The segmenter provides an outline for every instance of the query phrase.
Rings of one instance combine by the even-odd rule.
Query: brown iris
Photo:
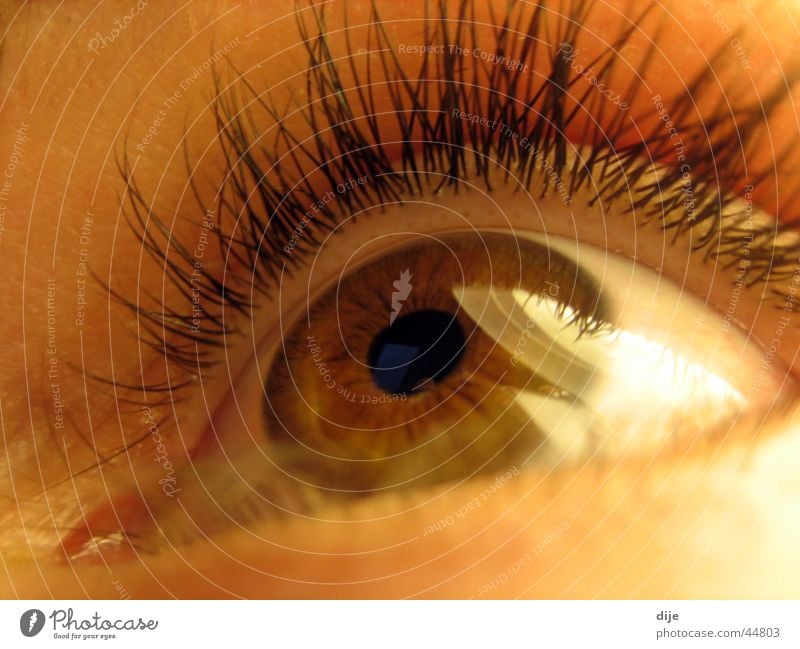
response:
[[[318,477],[320,486],[348,490],[370,490],[402,484],[415,485],[462,478],[476,472],[520,465],[539,449],[545,438],[514,400],[521,390],[547,390],[553,387],[526,366],[512,362],[512,353],[486,333],[473,307],[469,312],[461,305],[466,290],[525,290],[533,299],[551,294],[553,285],[563,286],[560,298],[577,313],[594,312],[597,301],[596,288],[578,272],[573,263],[536,243],[501,234],[472,232],[421,239],[389,253],[346,276],[314,302],[306,317],[289,330],[266,378],[268,434],[276,451],[277,461]]]

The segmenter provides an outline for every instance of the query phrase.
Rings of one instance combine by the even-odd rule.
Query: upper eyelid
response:
[[[398,196],[406,189],[414,189],[406,177],[386,174],[395,170],[389,157],[378,143],[362,134],[368,130],[370,115],[361,111],[364,95],[359,96],[351,86],[341,93],[339,75],[350,70],[349,64],[326,53],[324,33],[319,32],[312,36],[307,35],[306,47],[309,58],[308,80],[313,91],[306,104],[298,109],[306,122],[305,128],[314,132],[298,135],[281,121],[282,114],[259,96],[252,86],[242,86],[254,94],[256,102],[245,110],[228,95],[220,94],[216,107],[221,139],[227,162],[225,189],[234,195],[233,205],[243,205],[249,212],[242,222],[233,210],[228,214],[229,224],[236,222],[238,242],[227,239],[234,231],[222,232],[222,243],[242,261],[263,273],[258,279],[266,290],[275,279],[282,262],[296,263],[303,251],[301,245],[288,258],[281,249],[294,225],[303,214],[303,207],[309,205],[323,191],[303,174],[303,169],[320,166],[337,155],[358,158],[352,151],[369,152],[355,161],[371,170],[374,177],[388,179],[375,197]],[[149,311],[157,328],[167,325],[178,338],[203,341],[178,322],[181,311],[162,304],[162,315],[157,309]],[[396,75],[394,84],[413,98],[413,92],[407,91],[417,80],[408,78],[389,47],[382,47],[383,66]],[[473,80],[470,70],[458,77],[459,68],[437,67],[427,81],[445,87],[461,81],[467,86]],[[230,278],[220,305],[245,312],[252,306],[238,293],[236,278]],[[268,128],[278,132],[275,141],[282,141],[285,150],[273,153],[262,147],[258,141],[262,128],[252,128],[259,122],[268,124]],[[720,184],[720,193],[715,197],[722,205],[729,200],[728,195],[739,178],[723,173],[707,183],[707,189]],[[173,261],[190,264],[191,258],[173,248],[168,252],[153,245],[155,240],[151,238],[146,250],[162,263],[170,254]],[[334,224],[343,212],[359,206],[348,203],[355,194],[349,194],[332,210],[323,210],[325,219]],[[416,134],[436,136],[445,143],[450,133],[430,121],[417,126]],[[630,160],[638,153],[651,153],[660,143],[652,135],[638,146],[623,152]],[[557,159],[567,142],[563,135],[550,133],[552,140],[544,143]],[[219,278],[211,271],[204,274],[207,291],[219,286]],[[185,272],[172,275],[172,280],[187,289],[188,285]],[[684,125],[684,132],[690,133],[694,128],[706,133],[706,123]],[[774,233],[762,232],[764,248],[774,240]],[[532,111],[528,111],[517,126],[524,132]],[[142,242],[146,243],[151,234],[140,220]],[[510,87],[519,82],[508,73],[501,81]],[[482,143],[481,139],[472,132],[467,147]],[[155,343],[170,354],[170,347],[166,338]],[[252,191],[260,198],[257,213],[252,206]],[[546,105],[540,108],[546,119],[552,119],[553,114]],[[767,112],[780,100],[781,94],[777,89]],[[369,122],[356,133],[353,125],[356,120]],[[350,96],[354,103],[338,105],[341,110],[336,114],[337,103]],[[796,259],[794,243],[783,253]],[[378,25],[374,34],[380,44],[391,47],[392,43],[380,43],[381,33]],[[756,122],[744,133],[745,138],[754,136]],[[134,196],[142,208],[148,208],[143,196]],[[506,106],[519,113],[516,98]],[[558,58],[550,51],[552,66],[559,66]],[[265,114],[260,117],[253,115],[256,108],[264,109]],[[408,169],[408,159],[401,159],[401,169]],[[465,110],[472,106],[466,100],[459,105]],[[702,72],[694,85],[701,88]],[[219,213],[221,217],[227,208],[224,202]],[[471,94],[475,106],[482,102]],[[620,151],[609,151],[604,155],[618,155]],[[770,259],[768,274],[775,267]],[[332,139],[320,133],[333,132]],[[243,176],[250,175],[248,188]],[[419,120],[423,123],[427,113],[422,113]],[[174,359],[180,364],[181,356],[177,353]],[[293,167],[287,172],[288,161],[292,161]],[[685,103],[696,98],[684,96]],[[139,305],[128,304],[129,308],[138,309]],[[218,331],[223,337],[231,332]],[[286,193],[287,186],[297,188]],[[245,234],[251,237],[249,241],[243,240]],[[384,74],[376,82],[385,81]],[[163,308],[169,316],[165,321]],[[284,156],[278,165],[278,155]],[[728,157],[734,157],[727,148]],[[735,227],[729,231],[735,236]]]

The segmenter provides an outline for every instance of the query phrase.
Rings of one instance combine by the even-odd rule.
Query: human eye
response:
[[[70,305],[94,300],[90,317],[77,310],[74,330],[60,335],[56,376],[76,367],[70,399],[48,387],[48,424],[61,448],[31,498],[38,531],[22,526],[4,541],[8,552],[50,558],[54,576],[64,563],[100,594],[110,587],[96,579],[109,562],[135,592],[143,570],[163,576],[166,591],[182,594],[174,559],[202,573],[208,594],[412,595],[433,593],[460,596],[669,593],[663,514],[681,533],[674,561],[698,561],[708,553],[693,546],[690,531],[700,525],[724,561],[740,555],[755,535],[730,548],[722,537],[746,529],[743,513],[788,470],[777,461],[791,448],[798,332],[794,317],[799,247],[791,215],[797,192],[789,172],[797,138],[775,136],[786,124],[795,72],[754,84],[747,35],[712,23],[696,29],[719,44],[694,63],[664,35],[680,30],[654,3],[625,18],[614,8],[576,2],[564,7],[463,2],[415,14],[386,5],[288,5],[262,16],[265,34],[281,24],[283,50],[236,30],[164,95],[153,120],[138,118],[113,147],[121,194],[108,251],[85,258],[98,216],[77,223],[77,261],[88,283],[64,289]],[[195,72],[213,79],[157,175],[147,165],[173,107],[192,87]],[[9,451],[10,486],[44,449]],[[725,586],[725,572],[685,586],[688,596]],[[772,533],[786,532],[780,517],[789,502],[765,508]],[[760,594],[782,585],[753,580],[741,592]],[[76,422],[85,444],[60,432]],[[281,75],[270,70],[277,61],[292,63]]]

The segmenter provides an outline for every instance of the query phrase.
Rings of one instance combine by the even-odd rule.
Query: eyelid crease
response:
[[[283,266],[290,275],[319,244],[320,237],[344,216],[373,204],[451,187],[458,192],[461,179],[476,177],[490,190],[489,169],[493,164],[514,172],[525,188],[542,197],[555,190],[555,181],[532,189],[538,159],[546,161],[572,194],[596,182],[599,188],[593,200],[607,206],[622,202],[625,212],[636,212],[644,221],[660,220],[677,235],[697,232],[696,248],[706,256],[735,266],[744,236],[753,236],[746,279],[748,285],[784,280],[792,274],[800,247],[787,222],[766,224],[757,231],[744,232],[732,209],[746,174],[742,155],[760,134],[765,121],[800,72],[800,66],[762,102],[739,107],[733,120],[727,110],[681,126],[682,137],[696,145],[685,153],[694,205],[681,219],[663,220],[681,210],[682,193],[668,190],[686,187],[685,166],[667,165],[675,150],[657,119],[646,134],[627,145],[615,147],[615,143],[630,139],[640,125],[627,126],[621,110],[604,129],[609,102],[592,88],[573,94],[582,78],[563,54],[565,45],[575,49],[592,3],[575,3],[559,19],[553,40],[542,1],[529,9],[515,3],[496,22],[494,48],[481,49],[532,65],[542,57],[550,72],[544,77],[480,60],[463,66],[455,54],[424,55],[416,77],[407,73],[373,1],[368,22],[366,69],[358,69],[345,8],[346,57],[336,57],[328,37],[325,4],[298,14],[298,30],[308,56],[305,103],[281,110],[239,73],[226,88],[221,71],[215,70],[218,93],[214,107],[225,170],[213,208],[204,205],[196,189],[198,207],[216,213],[219,225],[213,232],[226,265],[224,279],[216,268],[198,267],[188,248],[172,236],[165,222],[138,190],[126,164],[120,167],[129,189],[127,215],[147,254],[164,268],[165,278],[183,293],[184,302],[167,304],[150,294],[147,307],[109,288],[112,296],[135,314],[145,332],[143,341],[175,366],[195,375],[212,368],[236,331],[227,308],[245,317],[254,306],[249,296],[255,291],[268,296],[278,282]],[[461,0],[451,15],[443,2],[425,22],[422,43],[479,47],[474,0]],[[713,96],[713,64],[722,54],[721,48],[669,106],[673,117],[689,119],[699,99]],[[618,62],[618,52],[657,3],[649,3],[627,30],[592,61],[597,79],[609,79]],[[504,123],[529,143],[536,156],[522,153],[515,140],[464,119],[455,119],[453,110]],[[582,139],[592,147],[585,157],[567,155],[573,144],[568,133],[587,114]],[[323,200],[345,178],[369,177],[361,190],[343,192],[332,202]],[[202,328],[191,327],[191,290],[202,290]],[[387,115],[376,110],[375,84],[389,94],[394,111]],[[292,232],[314,204],[320,206],[297,239]],[[642,86],[632,82],[623,95],[634,106]],[[654,180],[631,198],[629,188],[649,174]],[[641,65],[650,66],[656,49],[654,40]],[[289,116],[301,119],[302,128],[289,127]],[[753,188],[767,176],[748,179]],[[663,171],[653,175],[653,164],[663,164]],[[130,386],[134,392],[147,390],[147,386]]]

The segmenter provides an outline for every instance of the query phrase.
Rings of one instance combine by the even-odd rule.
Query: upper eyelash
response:
[[[559,177],[567,175],[570,196],[587,182],[599,183],[594,200],[608,206],[624,198],[643,220],[661,219],[664,229],[699,232],[694,248],[733,266],[740,261],[743,236],[751,237],[746,270],[747,284],[783,279],[793,274],[800,244],[781,238],[798,224],[787,219],[744,232],[741,228],[745,215],[726,213],[744,183],[757,187],[771,178],[769,171],[748,180],[744,153],[758,138],[765,121],[796,80],[800,68],[791,72],[763,102],[737,107],[735,116],[721,109],[712,116],[682,123],[692,117],[697,102],[714,92],[714,64],[725,52],[718,50],[669,109],[685,140],[694,140],[686,158],[694,173],[695,217],[666,221],[663,214],[674,213],[682,171],[669,163],[673,148],[659,123],[632,145],[614,147],[630,129],[621,110],[610,123],[603,118],[609,102],[591,87],[571,97],[577,106],[567,113],[567,96],[580,79],[559,51],[563,43],[577,45],[584,20],[594,3],[572,3],[569,13],[562,16],[555,37],[549,40],[543,26],[545,0],[533,4],[511,3],[495,29],[495,54],[532,63],[539,56],[547,56],[551,70],[548,79],[480,61],[465,69],[448,53],[423,57],[416,77],[402,69],[373,0],[366,49],[372,53],[363,72],[357,66],[346,23],[347,56],[337,61],[327,45],[325,4],[297,8],[297,26],[308,57],[305,105],[293,107],[306,124],[305,140],[286,126],[284,111],[262,96],[241,76],[227,89],[218,73],[214,110],[226,168],[214,209],[219,227],[213,232],[225,261],[249,269],[254,281],[226,270],[223,280],[215,270],[201,267],[198,280],[190,275],[196,268],[191,252],[172,236],[167,221],[154,211],[132,176],[127,158],[119,166],[127,187],[127,218],[148,255],[161,265],[168,279],[186,298],[170,305],[150,294],[148,308],[107,286],[113,298],[135,313],[145,333],[144,342],[165,356],[172,365],[194,375],[214,365],[235,329],[225,308],[247,317],[252,310],[251,289],[264,293],[277,284],[284,264],[290,273],[316,245],[323,230],[332,229],[343,216],[375,202],[396,201],[416,192],[435,191],[447,182],[456,188],[466,175],[482,179],[489,189],[489,157],[507,169],[516,164],[516,175],[529,189],[535,160],[493,131],[446,117],[452,107],[512,125],[551,163]],[[444,1],[425,4],[424,44],[444,43],[470,47],[476,43],[474,0],[462,0],[451,16]],[[291,255],[282,249],[307,207],[344,178],[371,176],[361,192],[344,192],[333,205],[325,204]],[[381,135],[372,90],[379,81],[391,94],[394,119],[401,135],[399,157],[390,156]],[[591,63],[599,80],[609,77],[617,60],[617,53],[656,4],[648,4],[627,30]],[[582,111],[592,116],[583,139],[590,153],[568,166],[566,127]],[[619,95],[631,106],[643,87],[634,83],[650,63],[657,47],[654,39],[632,84]],[[191,288],[202,290],[203,328],[191,329]],[[630,186],[651,170],[654,162],[665,162],[664,173],[629,198]],[[172,392],[188,384],[128,385],[129,390]],[[778,157],[778,165],[796,145],[792,142]],[[553,189],[547,182],[538,189],[541,197]],[[195,191],[200,210],[207,209]],[[349,73],[351,86],[341,81]]]

